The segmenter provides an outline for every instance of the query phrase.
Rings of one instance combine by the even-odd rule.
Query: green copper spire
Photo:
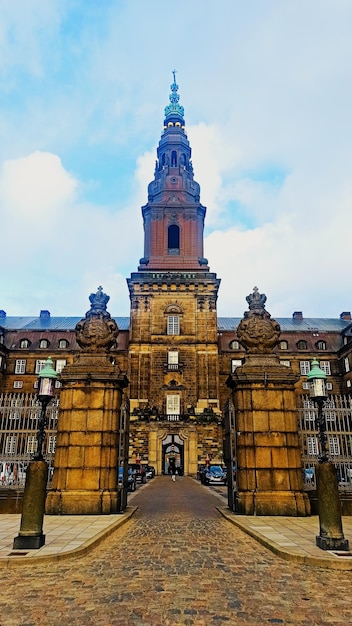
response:
[[[179,87],[176,83],[176,70],[172,71],[174,80],[172,84],[170,85],[171,93],[169,96],[170,104],[165,107],[165,122],[169,121],[170,118],[174,118],[181,119],[184,124],[183,116],[184,118],[184,107],[179,104],[180,95],[177,92]]]

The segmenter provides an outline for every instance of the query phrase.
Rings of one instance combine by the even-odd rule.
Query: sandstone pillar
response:
[[[118,451],[120,412],[123,390],[128,384],[127,379],[111,361],[107,352],[116,339],[118,331],[116,324],[106,311],[107,296],[99,288],[98,293],[91,295],[91,309],[76,327],[77,342],[83,347],[82,353],[77,355],[72,365],[65,367],[61,375],[62,389],[60,396],[60,408],[52,485],[47,497],[46,508],[47,514],[108,514],[119,511],[118,494]]]
[[[311,514],[308,497],[303,490],[302,467],[294,386],[298,378],[290,368],[280,364],[279,359],[272,351],[280,335],[280,327],[264,308],[266,297],[255,288],[254,293],[246,299],[250,302],[250,310],[245,315],[238,328],[237,334],[241,343],[247,347],[248,354],[243,365],[237,368],[227,381],[228,386],[232,389],[235,412],[235,448],[237,452],[237,491],[235,495],[235,508],[238,513],[249,515],[274,515],[303,516]]]

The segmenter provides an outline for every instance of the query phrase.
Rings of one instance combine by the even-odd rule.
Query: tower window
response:
[[[177,165],[177,155],[176,151],[173,150],[171,153],[171,165],[172,167],[176,167]]]
[[[178,351],[169,351],[168,354],[168,370],[178,370],[179,366],[179,361],[178,357],[179,357]]]
[[[180,320],[179,316],[171,315],[169,315],[167,319],[167,334],[170,335],[179,335],[180,333]]]
[[[180,246],[180,231],[179,226],[178,226],[174,224],[168,227],[168,249],[169,253],[174,253],[179,250]]]

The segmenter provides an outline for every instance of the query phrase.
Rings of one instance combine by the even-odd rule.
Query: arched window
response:
[[[232,340],[234,341],[231,341],[229,345],[230,345],[230,349],[234,350],[238,350],[240,349],[240,345],[238,341],[236,340]]]
[[[177,165],[177,154],[175,150],[174,149],[171,153],[171,167],[176,167]]]
[[[316,345],[317,349],[320,350],[326,350],[326,342],[324,341],[318,341]]]
[[[307,350],[307,342],[304,340],[299,340],[296,345],[299,350]]]
[[[174,224],[168,227],[168,250],[169,254],[176,254],[179,252],[180,244],[180,231],[179,226],[178,226]]]

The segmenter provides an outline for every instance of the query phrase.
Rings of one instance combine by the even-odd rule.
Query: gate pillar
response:
[[[99,287],[98,293],[90,295],[91,309],[76,327],[76,337],[83,350],[75,359],[72,365],[65,367],[61,375],[62,389],[60,396],[60,409],[58,421],[57,437],[52,486],[48,494],[46,504],[46,513],[55,515],[84,514],[108,514],[119,511],[118,472],[118,455],[120,412],[123,390],[128,384],[128,380],[111,361],[108,355],[109,350],[116,340],[118,328],[105,309],[108,298]]]
[[[238,339],[247,349],[248,354],[243,365],[237,368],[227,381],[227,385],[232,389],[235,412],[235,446],[237,453],[237,489],[235,495],[235,509],[239,514],[257,515],[305,516],[310,514],[309,498],[303,491],[302,464],[298,432],[298,422],[294,386],[298,379],[291,368],[280,364],[279,357],[272,352],[280,337],[280,326],[263,307],[267,297],[255,288],[253,294],[247,297],[250,306],[237,330]]]

